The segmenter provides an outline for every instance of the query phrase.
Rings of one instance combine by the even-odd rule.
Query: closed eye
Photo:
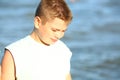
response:
[[[64,32],[68,29],[64,30],[56,29],[52,28],[52,31],[55,32],[59,31]]]
[[[62,30],[62,32],[64,32],[68,30],[66,29],[67,30]]]
[[[53,28],[52,29],[53,32],[60,31],[59,29]]]

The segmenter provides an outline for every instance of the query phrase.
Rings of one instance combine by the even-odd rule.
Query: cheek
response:
[[[43,37],[48,38],[52,36],[52,32],[49,30],[45,30],[42,32],[42,36],[45,36]]]
[[[62,34],[61,32],[61,38],[64,37],[64,33],[65,35],[64,31]]]

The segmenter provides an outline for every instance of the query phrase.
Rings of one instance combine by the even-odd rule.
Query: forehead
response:
[[[47,25],[53,28],[62,29],[66,29],[67,27],[67,23],[61,19],[57,18],[56,18],[52,20],[49,20],[47,23]]]

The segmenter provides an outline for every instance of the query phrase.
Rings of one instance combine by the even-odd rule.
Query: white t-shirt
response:
[[[66,74],[70,73],[70,59],[72,55],[71,51],[70,51],[64,43],[59,40],[54,44],[49,46],[44,45],[37,42],[29,36],[26,37],[6,47],[12,54],[15,62],[16,70],[16,74],[17,80],[65,80]]]

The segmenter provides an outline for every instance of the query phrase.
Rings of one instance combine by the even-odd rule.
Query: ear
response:
[[[35,28],[39,29],[39,28],[41,25],[42,24],[41,19],[40,17],[36,16],[34,19],[34,24]]]

